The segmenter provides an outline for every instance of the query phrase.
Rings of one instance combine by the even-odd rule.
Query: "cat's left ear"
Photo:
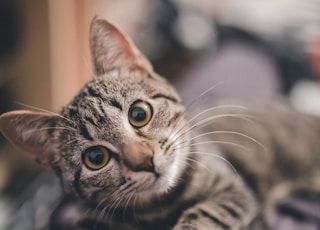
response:
[[[41,112],[37,112],[27,111],[22,110],[20,111],[14,111],[3,114],[0,117],[0,130],[3,135],[13,144],[25,152],[34,159],[38,162],[42,164],[53,164],[57,161],[59,157],[58,158],[55,148],[54,137],[48,134],[53,132],[55,124],[60,117],[58,116],[45,113]]]
[[[150,62],[141,53],[136,47],[130,39],[121,32],[113,25],[107,21],[95,18],[91,23],[90,32],[90,43],[91,53],[96,74],[100,75],[109,71],[109,70],[126,68],[133,69],[143,69],[147,71],[152,71],[152,66]]]

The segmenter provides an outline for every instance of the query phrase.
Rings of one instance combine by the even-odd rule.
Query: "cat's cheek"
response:
[[[163,155],[159,155],[155,160],[155,168],[159,176],[154,186],[154,189],[156,193],[161,194],[167,193],[171,188],[175,186],[178,180],[180,174],[181,168],[179,161],[180,161],[179,157],[175,155],[173,155],[170,157],[166,157]]]
[[[118,165],[114,159],[111,159],[105,167],[98,170],[92,170],[88,169],[85,165],[82,166],[81,175],[80,179],[82,184],[84,185],[84,189],[88,187],[88,188],[93,187],[97,190],[101,190],[102,191],[106,188],[115,187],[120,185],[121,177],[121,170]]]

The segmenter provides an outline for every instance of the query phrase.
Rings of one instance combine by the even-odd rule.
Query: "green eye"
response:
[[[109,163],[110,155],[108,149],[104,147],[100,146],[97,146],[89,148],[85,151],[83,160],[86,167],[92,170],[98,170],[102,168],[107,165],[108,161]]]
[[[131,125],[137,128],[140,128],[148,124],[148,123],[151,119],[152,115],[152,110],[149,104],[140,101],[135,103],[131,106],[131,107],[129,111],[128,118]]]

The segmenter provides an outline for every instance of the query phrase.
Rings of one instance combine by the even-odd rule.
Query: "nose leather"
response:
[[[129,143],[124,146],[123,151],[124,164],[132,170],[135,171],[153,171],[154,166],[153,163],[153,150],[148,146],[143,144],[137,143]]]

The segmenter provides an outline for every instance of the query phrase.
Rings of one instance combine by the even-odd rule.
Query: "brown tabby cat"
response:
[[[41,164],[50,165],[61,178],[65,192],[74,194],[96,207],[84,211],[85,218],[105,223],[105,229],[135,230],[152,229],[196,229],[200,230],[239,229],[267,229],[264,223],[266,215],[272,208],[275,202],[291,193],[304,190],[312,192],[320,192],[320,150],[319,146],[320,128],[320,119],[302,114],[294,110],[284,103],[266,103],[249,109],[239,106],[225,105],[213,107],[202,111],[192,118],[187,118],[186,109],[176,91],[166,80],[155,73],[148,61],[122,33],[111,24],[103,20],[96,19],[92,22],[90,40],[95,72],[95,76],[63,110],[60,115],[45,112],[15,111],[0,115],[0,126],[2,133],[15,145],[19,147]]]

